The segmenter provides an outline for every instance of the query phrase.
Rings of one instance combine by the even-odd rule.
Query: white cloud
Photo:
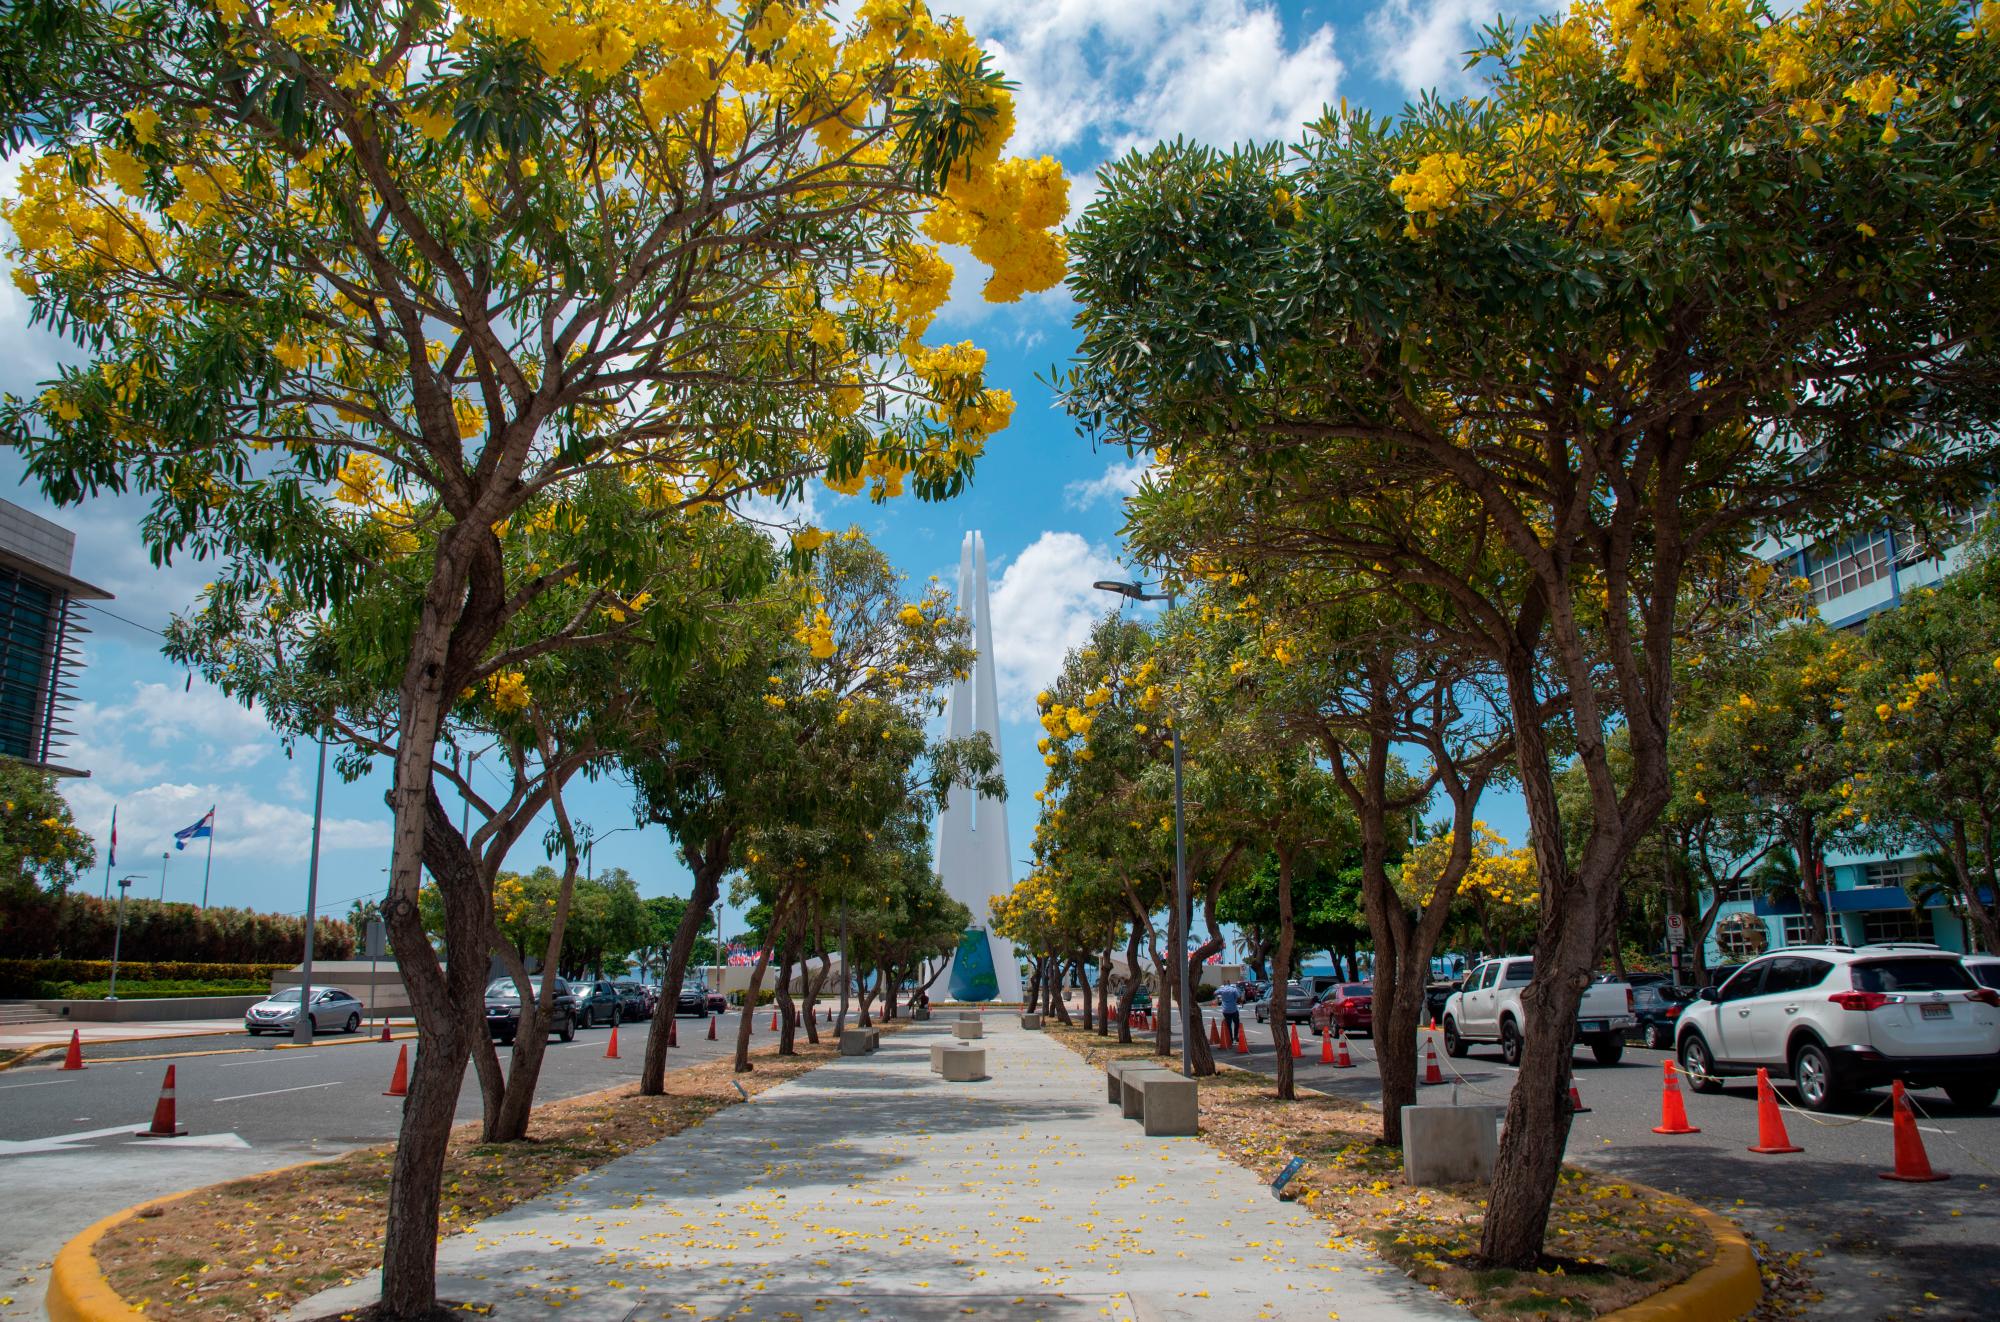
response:
[[[198,766],[210,772],[244,771],[279,749],[278,738],[256,708],[246,708],[203,681],[186,690],[176,685],[134,682],[128,701],[107,703],[84,702],[72,709],[70,723],[75,733],[64,745],[62,761],[88,769],[104,780],[123,786],[158,777],[172,769]]]
[[[118,814],[119,859],[113,877],[138,874],[150,880],[133,884],[134,896],[156,898],[162,853],[168,854],[167,899],[187,901],[197,900],[208,842],[192,841],[185,851],[173,849],[173,833],[198,821],[213,806],[217,811],[214,842],[215,859],[293,864],[305,861],[309,852],[312,822],[310,811],[260,800],[242,785],[210,781],[197,783],[165,781],[121,794],[93,779],[64,781],[62,787],[79,827],[96,837],[100,862],[104,859],[113,804]],[[386,808],[380,819],[368,820],[327,815],[322,821],[322,852],[363,849],[380,851],[386,858],[391,836]]]
[[[1100,150],[1114,155],[1177,133],[1220,146],[1239,141],[1286,139],[1335,98],[1343,67],[1334,50],[1333,29],[1325,24],[1291,40],[1275,6],[1258,0],[1026,0],[958,0],[946,7],[962,14],[1005,75],[1018,84],[1016,152],[1062,152],[1094,139]]]
[[[1098,478],[1071,482],[1065,486],[1065,503],[1072,509],[1083,510],[1101,502],[1117,504],[1133,493],[1151,466],[1151,457],[1142,455],[1123,460],[1113,460]]]
[[[1114,599],[1090,586],[1095,580],[1128,576],[1112,554],[1073,532],[1045,531],[1005,567],[991,590],[996,677],[1002,714],[1009,719],[1024,719],[1032,714],[1034,695],[1058,676],[1065,653],[1085,642],[1094,623],[1117,604]]]
[[[1411,96],[1433,89],[1447,95],[1470,90],[1479,84],[1475,74],[1465,69],[1466,54],[1479,40],[1481,30],[1495,20],[1496,12],[1519,13],[1546,7],[1502,0],[1385,0],[1366,23],[1375,53],[1394,82]]]

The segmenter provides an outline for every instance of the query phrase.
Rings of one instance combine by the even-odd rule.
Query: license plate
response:
[[[1952,1015],[1952,1008],[1947,1004],[1927,1004],[1921,1006],[1921,1018],[1926,1019],[1950,1019]]]
[[[1581,1021],[1579,1027],[1580,1031],[1588,1033],[1593,1032],[1600,1032],[1604,1030],[1604,1025],[1603,1021]]]

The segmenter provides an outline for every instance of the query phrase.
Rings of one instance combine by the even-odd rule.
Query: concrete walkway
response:
[[[838,1060],[441,1244],[439,1297],[494,1305],[498,1319],[887,1319],[922,1322],[952,1318],[1293,1320],[1335,1318],[1366,1322],[1466,1316],[1369,1256],[1331,1249],[1315,1220],[1196,1138],[1149,1139],[1104,1102],[1102,1075],[1057,1043],[995,1013],[986,1019],[989,1080],[949,1085],[928,1071],[928,1046],[951,1030],[941,1021],[888,1036],[876,1056]],[[305,1302],[291,1317],[323,1318],[368,1302],[377,1292],[373,1278]]]

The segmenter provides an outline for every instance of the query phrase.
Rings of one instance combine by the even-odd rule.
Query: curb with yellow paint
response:
[[[140,1055],[100,1057],[85,1064],[111,1065],[228,1054],[243,1054],[255,1051],[306,1050],[381,1043],[380,1036],[363,1036],[305,1043],[286,1043],[269,1046],[213,1048],[181,1052],[158,1052]],[[64,1042],[36,1044],[24,1049],[22,1055],[0,1065],[0,1072],[17,1067],[41,1055],[65,1051],[68,1044]],[[146,1037],[109,1039],[85,1044],[98,1046],[177,1041],[207,1035],[171,1034]],[[412,1041],[418,1039],[419,1033],[413,1028],[406,1032],[392,1032],[391,1041]]]
[[[1649,1298],[1602,1316],[1602,1322],[1729,1322],[1751,1313],[1763,1299],[1763,1283],[1757,1259],[1746,1235],[1730,1219],[1690,1203],[1694,1213],[1711,1234],[1716,1249],[1711,1263],[1686,1279]]]
[[[335,1157],[288,1164],[225,1181],[152,1198],[103,1218],[66,1243],[55,1257],[45,1296],[45,1310],[51,1322],[140,1322],[144,1315],[119,1296],[101,1270],[95,1256],[95,1245],[113,1229],[158,1207],[240,1180],[267,1176],[323,1164],[340,1159]]]

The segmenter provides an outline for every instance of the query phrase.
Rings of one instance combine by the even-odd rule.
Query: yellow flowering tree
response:
[[[57,896],[76,883],[95,862],[96,852],[91,838],[75,826],[66,800],[56,789],[54,775],[10,760],[0,761],[0,889],[29,895],[38,890]]]
[[[545,646],[575,641],[629,592],[618,554],[509,573],[500,530],[532,504],[596,476],[630,486],[650,507],[619,529],[629,545],[758,493],[785,501],[820,479],[844,491],[943,497],[957,491],[1012,401],[985,385],[979,350],[922,340],[950,285],[939,242],[963,243],[992,269],[988,298],[1013,298],[1061,277],[1064,180],[1052,162],[1008,159],[1011,99],[961,23],[935,20],[917,0],[870,0],[848,19],[816,0],[725,7],[707,0],[331,4],[290,0],[72,0],[11,9],[0,25],[11,63],[0,136],[37,143],[7,210],[18,281],[38,316],[76,340],[85,359],[3,413],[35,479],[56,500],[131,488],[153,499],[145,530],[155,553],[234,556],[238,582],[275,578],[316,607],[338,608],[388,560],[418,556],[416,624],[399,645],[392,884],[406,902],[418,891],[436,736],[460,693],[486,680],[490,646],[536,598],[573,575],[601,596]],[[431,1047],[419,1057],[390,1193],[384,1314],[414,1317],[432,1308],[436,1166],[471,1035],[481,977],[459,960],[441,979],[416,972],[409,987]],[[399,950],[421,944],[413,903],[387,911]],[[358,526],[324,497],[336,485],[369,503]],[[495,700],[519,697],[500,676]]]
[[[1561,15],[1495,29],[1479,54],[1488,82],[1476,97],[1428,100],[1391,119],[1331,113],[1291,149],[1164,146],[1106,168],[1090,212],[1070,231],[1084,342],[1066,396],[1099,439],[1158,450],[1157,480],[1135,501],[1131,543],[1143,560],[1184,565],[1197,553],[1327,565],[1384,602],[1418,597],[1442,631],[1488,654],[1503,679],[1542,896],[1524,1083],[1514,1091],[1479,1253],[1486,1265],[1523,1268],[1537,1260],[1570,1123],[1567,1092],[1576,1003],[1609,934],[1619,874],[1671,796],[1667,754],[1680,609],[1768,530],[1935,517],[1934,502],[1976,491],[1993,478],[2000,399],[1991,331],[2000,294],[1989,245],[2000,182],[1988,159],[2000,116],[1992,20],[1959,0],[1819,0],[1787,13],[1759,0],[1582,0]],[[1591,835],[1572,864],[1555,791],[1556,773],[1576,756],[1592,794]],[[1606,751],[1613,729],[1630,730],[1632,773],[1621,786]]]

